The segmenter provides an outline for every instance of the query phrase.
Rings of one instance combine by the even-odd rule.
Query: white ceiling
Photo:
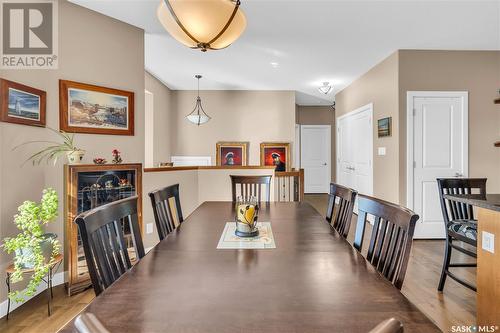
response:
[[[145,33],[145,68],[173,89],[194,89],[196,85],[194,74],[202,74],[201,88],[207,90],[296,90],[297,105],[329,105],[334,99],[334,94],[339,91],[397,49],[451,49],[500,50],[500,0],[490,1],[411,1],[401,0],[395,1],[275,0],[242,0],[242,8],[247,18],[247,29],[241,37],[227,49],[205,53],[187,48],[176,41],[165,31],[156,18],[156,9],[160,0],[71,0],[73,2],[144,29]],[[334,82],[334,93],[324,96],[316,90],[323,81]],[[272,61],[279,64],[275,69],[272,65]]]

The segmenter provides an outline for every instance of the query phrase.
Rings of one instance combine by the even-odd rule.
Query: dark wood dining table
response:
[[[216,249],[226,222],[234,220],[233,205],[229,202],[205,202],[192,213],[177,230],[157,245],[129,271],[89,304],[83,311],[93,313],[110,332],[211,332],[216,333],[253,332],[367,332],[383,320],[394,316],[404,324],[405,332],[438,332],[441,331],[398,290],[386,280],[345,240],[339,236],[309,204],[296,202],[262,204],[259,214],[259,221],[270,221],[276,245],[276,249]],[[73,320],[60,331],[76,332]]]

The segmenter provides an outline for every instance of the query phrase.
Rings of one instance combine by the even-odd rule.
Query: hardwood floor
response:
[[[474,325],[476,315],[476,294],[452,280],[448,279],[443,293],[437,293],[437,286],[441,269],[444,247],[444,240],[416,240],[414,242],[402,293],[432,320],[445,332],[451,332],[451,325]],[[21,332],[26,333],[44,333],[55,332],[67,322],[79,313],[94,297],[94,290],[90,289],[72,297],[68,297],[63,286],[54,287],[53,315],[47,318],[46,298],[44,292],[12,312],[9,321],[4,318],[0,319],[0,332],[5,333]],[[326,210],[327,200],[327,195],[306,195],[306,201],[312,205],[323,215]],[[458,272],[472,282],[475,282],[475,270],[470,268],[461,268]],[[352,243],[355,223],[352,223],[348,239]],[[451,260],[464,260],[464,256],[458,255]],[[372,232],[367,228],[367,233]]]
[[[0,320],[0,332],[5,333],[12,333],[16,332],[29,333],[44,333],[55,332],[58,330],[74,317],[95,297],[93,288],[68,298],[64,285],[54,287],[54,294],[52,314],[49,318],[47,315],[47,301],[45,292],[43,292],[31,300],[14,310],[9,316],[9,321],[5,317]]]
[[[414,240],[405,280],[401,292],[434,322],[443,332],[450,332],[452,325],[474,325],[476,320],[476,293],[462,286],[450,278],[446,280],[445,288],[443,293],[437,292],[437,286],[439,281],[444,253],[444,240]],[[324,194],[309,194],[304,197],[318,212],[325,216],[328,196]],[[455,272],[474,284],[476,279],[475,268],[453,268]],[[470,262],[471,258],[453,251],[452,262]],[[351,225],[348,240],[352,245],[356,220]],[[366,234],[370,236],[371,230],[367,226]],[[366,251],[368,244],[364,244],[362,248]],[[367,243],[370,237],[365,237]],[[363,251],[363,256],[367,253]]]

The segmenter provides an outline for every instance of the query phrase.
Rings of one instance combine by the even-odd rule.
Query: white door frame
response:
[[[369,111],[370,116],[371,128],[371,133],[370,137],[371,139],[369,143],[371,149],[368,150],[372,152],[370,167],[371,168],[370,173],[370,185],[371,183],[370,193],[366,193],[369,195],[373,195],[373,185],[374,181],[373,176],[373,102],[365,105],[343,115],[336,118],[335,125],[336,123],[336,150],[337,154],[336,165],[336,180],[338,181],[340,174],[340,163],[338,156],[338,152],[340,151],[339,142],[340,142],[339,137],[339,122],[344,118],[351,117],[359,113]]]
[[[310,128],[327,129],[329,138],[328,147],[329,147],[327,155],[327,172],[329,176],[328,182],[325,186],[326,189],[329,189],[329,185],[331,181],[331,125],[300,125],[300,144],[302,144],[302,138],[303,128],[308,127]],[[301,155],[302,153],[302,148],[300,145],[300,164],[302,167],[302,160],[303,160]],[[324,193],[328,193],[328,191]]]
[[[407,91],[407,111],[406,115],[407,119],[407,129],[406,144],[407,152],[406,165],[407,177],[406,181],[407,193],[407,199],[406,206],[410,209],[414,209],[414,126],[414,98],[419,97],[458,97],[462,98],[463,108],[463,128],[462,128],[464,135],[462,139],[464,164],[463,176],[468,178],[468,165],[469,161],[468,146],[468,139],[469,135],[468,130],[468,91]]]

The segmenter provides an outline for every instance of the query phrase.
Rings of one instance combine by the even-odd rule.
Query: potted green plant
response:
[[[17,302],[23,302],[25,296],[33,296],[39,284],[46,275],[55,258],[60,252],[60,245],[56,235],[51,233],[45,233],[43,227],[57,217],[58,211],[58,197],[55,190],[50,188],[43,191],[41,202],[25,201],[22,205],[18,207],[18,214],[15,215],[14,221],[20,233],[13,237],[5,238],[2,246],[7,253],[15,253],[14,260],[14,265],[15,271],[11,277],[11,282],[17,282],[23,280],[23,270],[30,269],[34,271],[27,286],[24,292],[16,291],[10,293],[9,297]]]
[[[74,141],[74,134],[70,134],[63,131],[59,131],[48,127],[47,128],[58,135],[58,136],[63,142],[38,140],[26,142],[14,148],[14,150],[26,144],[39,143],[46,143],[50,145],[30,156],[27,160],[39,165],[44,159],[48,162],[52,159],[55,165],[60,155],[66,154],[69,164],[80,164],[83,158],[85,151],[75,146]]]

